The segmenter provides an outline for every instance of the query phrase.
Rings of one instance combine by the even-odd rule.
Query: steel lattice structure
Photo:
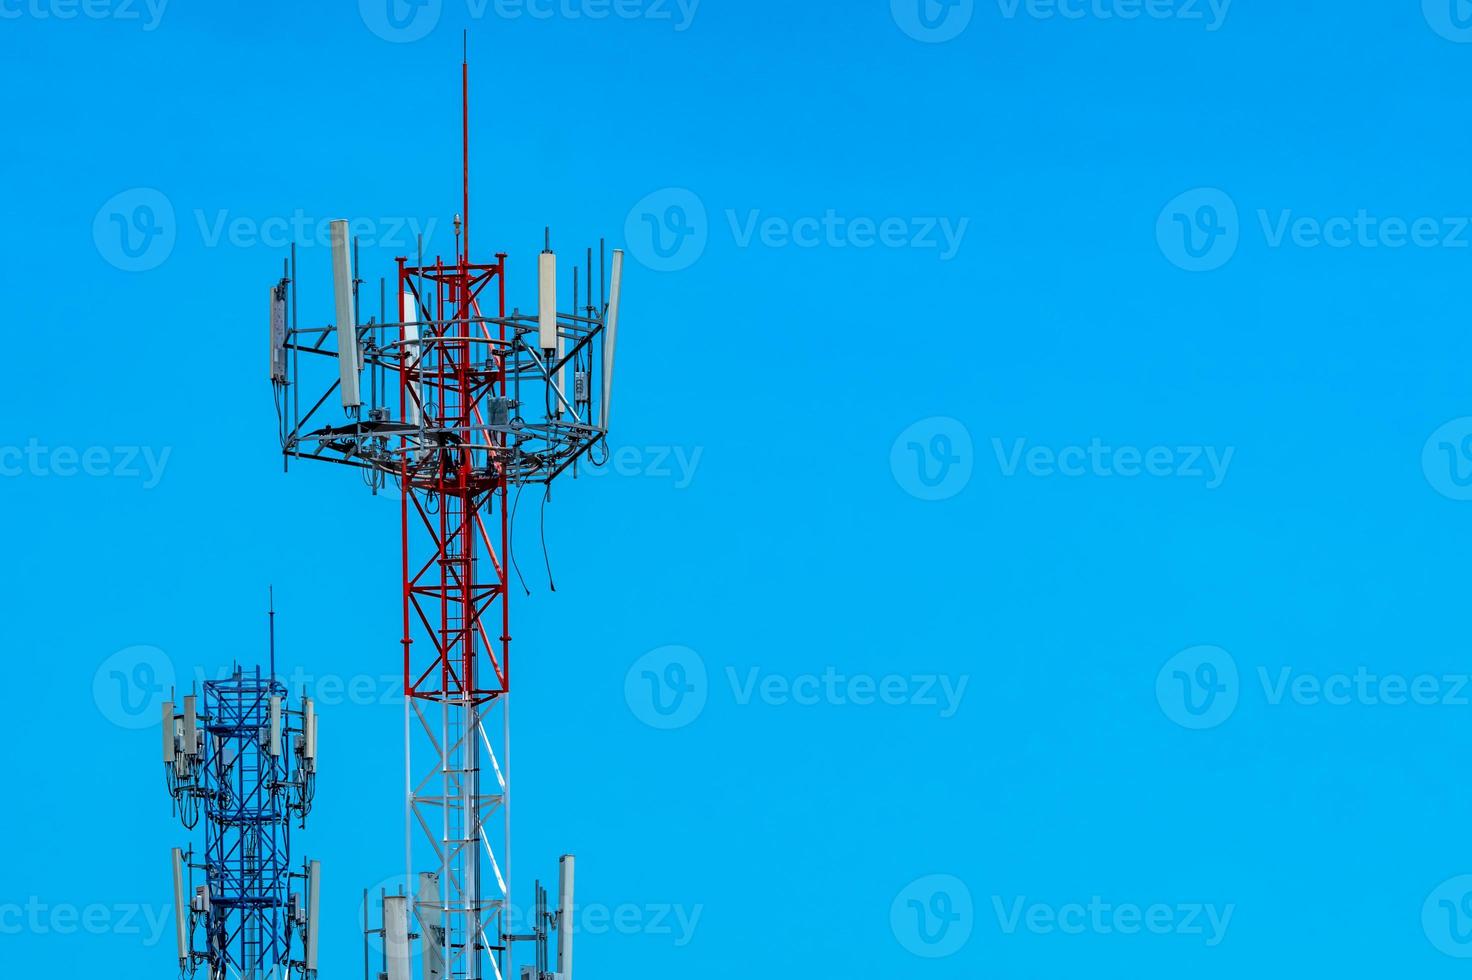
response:
[[[546,485],[583,459],[595,465],[606,434],[623,253],[614,250],[611,271],[593,299],[593,249],[581,292],[574,272],[572,312],[557,312],[555,260],[549,246],[539,259],[539,312],[534,316],[507,312],[507,253],[488,263],[473,262],[470,241],[469,66],[462,63],[463,211],[456,218],[454,259],[397,258],[394,316],[382,302],[379,319],[359,322],[357,250],[342,221],[332,223],[338,323],[305,329],[298,324],[295,248],[281,281],[271,288],[272,364],[284,456],[329,461],[360,469],[375,491],[393,485],[399,492],[402,565],[402,656],[406,702],[406,820],[429,848],[418,864],[410,844],[406,860],[425,979],[507,977],[511,942],[534,937],[509,935],[511,903],[509,717],[511,631],[508,583],[512,512],[525,485]],[[337,362],[336,381],[321,380],[322,395],[302,414],[302,387],[312,383],[312,363]],[[345,417],[327,423],[334,392]],[[595,372],[602,380],[601,394],[594,398]]]
[[[308,700],[299,713],[289,709],[286,685],[256,669],[249,674],[237,667],[230,678],[203,683],[203,697],[186,696],[179,714],[171,701],[164,706],[166,774],[178,815],[189,830],[204,822],[203,854],[175,852],[176,895],[181,972],[192,973],[197,965],[205,964],[209,980],[270,980],[290,975],[293,966],[302,967],[297,975],[310,977],[316,966],[307,955],[305,906],[292,896],[291,829],[294,820],[304,825],[315,791],[315,718]],[[186,890],[182,879],[187,866],[192,885],[193,871],[202,872],[203,885]],[[302,958],[293,960],[292,936],[303,934]],[[310,881],[315,874],[310,868],[300,876]]]

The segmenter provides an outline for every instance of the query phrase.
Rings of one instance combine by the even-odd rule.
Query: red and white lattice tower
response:
[[[537,912],[526,935],[511,934],[510,759],[511,641],[509,579],[512,516],[521,491],[530,484],[538,495],[565,470],[604,463],[623,259],[614,249],[609,265],[599,247],[597,297],[591,248],[581,286],[573,269],[570,310],[557,311],[557,259],[549,246],[538,258],[537,313],[507,312],[507,254],[496,252],[493,262],[474,262],[471,251],[468,64],[462,64],[463,197],[453,259],[397,258],[395,300],[380,300],[380,316],[362,321],[358,301],[363,280],[347,221],[331,223],[336,323],[305,328],[296,321],[296,249],[271,294],[271,369],[283,452],[289,458],[325,460],[358,468],[374,491],[395,486],[400,494],[407,829],[408,894],[387,897],[384,904],[385,966],[390,980],[406,980],[413,933],[425,980],[478,980],[510,974],[512,942],[537,942],[535,974],[550,977],[546,934],[558,932],[558,974],[570,975],[571,858],[563,859],[564,887],[557,912]],[[537,909],[546,905],[538,884]]]

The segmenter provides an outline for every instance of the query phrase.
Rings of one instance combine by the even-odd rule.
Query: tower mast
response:
[[[509,572],[513,495],[529,484],[545,486],[586,458],[594,466],[604,461],[623,254],[614,249],[609,280],[613,302],[594,304],[589,276],[585,298],[575,295],[571,312],[558,312],[555,256],[549,248],[540,256],[538,310],[534,316],[506,309],[507,252],[476,263],[470,249],[470,104],[468,55],[462,58],[462,189],[454,260],[396,257],[397,322],[360,322],[356,302],[361,273],[346,222],[332,222],[336,326],[280,329],[298,284],[290,277],[272,287],[272,368],[285,455],[358,467],[375,493],[394,483],[400,495],[402,655],[406,701],[406,819],[411,837],[408,894],[384,905],[412,910],[426,980],[505,980],[512,975],[510,946],[534,938],[545,959],[546,932],[559,921],[552,913],[528,935],[514,935],[508,916],[512,894],[509,741],[510,649]],[[304,416],[284,390],[316,384],[323,394]],[[300,370],[303,353],[336,359],[338,371],[313,374]],[[342,421],[325,425],[316,416],[328,414],[334,391],[343,409]],[[389,980],[402,967],[390,956]],[[384,391],[397,381],[397,399]]]

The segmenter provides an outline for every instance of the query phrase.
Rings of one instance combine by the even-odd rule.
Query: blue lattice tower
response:
[[[165,763],[176,812],[189,830],[204,822],[203,853],[174,851],[180,973],[192,975],[202,963],[210,980],[276,980],[283,977],[309,978],[316,972],[315,901],[321,873],[314,862],[292,871],[291,832],[293,823],[304,826],[315,793],[316,719],[310,698],[293,710],[285,684],[257,668],[249,674],[237,666],[229,678],[203,683],[201,697],[185,696],[180,713],[171,702],[165,705]],[[292,891],[294,878],[304,884],[301,895]],[[302,938],[293,956],[293,936]]]

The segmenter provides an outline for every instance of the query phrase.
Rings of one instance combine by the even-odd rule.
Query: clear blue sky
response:
[[[172,938],[149,935],[169,900],[168,848],[186,840],[169,815],[149,702],[157,684],[263,655],[265,588],[276,585],[282,657],[323,701],[321,804],[300,844],[327,866],[324,979],[361,971],[356,895],[397,870],[402,838],[399,706],[375,704],[397,669],[397,506],[331,467],[280,470],[266,367],[265,287],[280,275],[283,234],[300,225],[305,321],[331,318],[323,219],[356,216],[386,242],[364,256],[385,273],[419,227],[446,254],[457,195],[459,33],[472,34],[477,242],[511,253],[513,302],[529,307],[544,223],[568,250],[605,236],[631,252],[615,417],[618,471],[560,486],[546,515],[555,596],[532,549],[521,553],[533,597],[517,599],[517,867],[551,877],[561,850],[579,854],[583,976],[1014,978],[1462,975],[1472,933],[1468,702],[1467,543],[1472,532],[1472,346],[1468,333],[1471,12],[1458,0],[1373,4],[1102,0],[790,1],[538,0],[329,3],[0,0],[9,360],[0,425],[10,704],[0,880],[0,960],[9,975],[171,976]]]

